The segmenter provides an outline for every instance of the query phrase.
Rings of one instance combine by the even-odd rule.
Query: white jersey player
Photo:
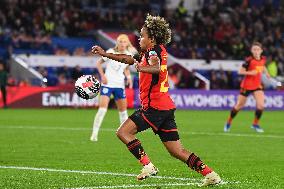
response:
[[[103,57],[98,60],[97,64],[97,68],[100,75],[102,84],[100,93],[99,104],[99,108],[94,120],[92,134],[90,140],[93,141],[98,141],[98,133],[107,110],[111,95],[113,95],[119,114],[120,123],[123,123],[128,117],[127,108],[127,104],[125,92],[125,76],[130,89],[133,85],[129,69],[127,64],[123,64],[113,60]],[[123,54],[134,55],[137,51],[132,45],[127,35],[121,33],[117,38],[116,46],[108,50],[107,52],[117,54]],[[106,63],[106,68],[104,73],[102,66],[103,63]]]

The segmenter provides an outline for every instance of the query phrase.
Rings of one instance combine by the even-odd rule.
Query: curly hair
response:
[[[145,22],[146,23],[142,26],[145,27],[147,29],[149,37],[155,40],[157,44],[166,44],[170,43],[171,39],[171,30],[169,24],[163,17],[157,16],[153,16],[149,14],[148,13]]]

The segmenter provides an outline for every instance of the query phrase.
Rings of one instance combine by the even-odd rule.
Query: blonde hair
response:
[[[126,40],[128,44],[127,47],[127,51],[128,51],[133,54],[137,53],[137,51],[133,45],[131,43],[128,36],[125,34],[120,34],[117,38],[115,47],[114,48],[115,51],[118,51],[118,41],[121,40]]]

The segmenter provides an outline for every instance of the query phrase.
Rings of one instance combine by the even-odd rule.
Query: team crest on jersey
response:
[[[156,52],[154,51],[149,51],[149,55],[148,53],[149,57],[154,56],[158,56]]]
[[[256,66],[256,71],[259,73],[263,72],[264,67],[262,66]]]
[[[104,87],[102,91],[103,94],[107,94],[109,90],[109,89]]]

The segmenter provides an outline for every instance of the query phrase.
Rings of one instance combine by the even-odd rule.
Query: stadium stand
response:
[[[283,4],[280,0],[268,1],[245,0],[235,1],[231,0],[221,1],[204,0],[200,10],[189,12],[183,7],[183,0],[174,11],[166,8],[166,0],[145,0],[141,1],[127,0],[118,1],[102,0],[83,0],[61,1],[45,0],[41,1],[3,0],[0,4],[0,56],[5,62],[14,54],[43,54],[88,56],[91,45],[96,43],[95,33],[99,29],[118,31],[124,30],[133,31],[141,27],[146,13],[158,14],[168,18],[173,30],[173,40],[168,49],[171,54],[178,58],[191,59],[204,59],[208,63],[215,59],[229,59],[240,60],[244,58],[251,42],[257,39],[263,43],[271,71],[275,77],[284,74],[284,15]],[[234,72],[221,71],[210,71],[194,70],[215,83],[212,89],[238,88],[239,78]],[[49,77],[51,86],[71,80],[68,74],[63,77],[56,68],[36,68],[40,71],[47,70],[44,73]],[[199,84],[185,84],[177,82],[174,86],[179,87],[199,88]],[[190,78],[190,72],[183,71],[174,77]],[[83,73],[96,73],[96,70],[84,68]],[[184,83],[184,78],[179,81]],[[70,68],[67,72],[73,72]]]

